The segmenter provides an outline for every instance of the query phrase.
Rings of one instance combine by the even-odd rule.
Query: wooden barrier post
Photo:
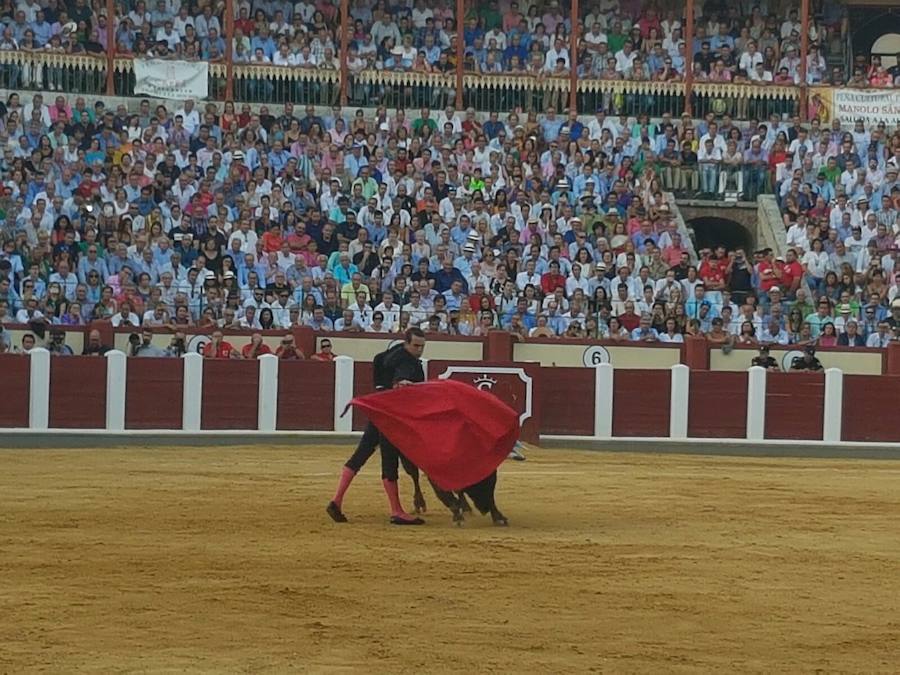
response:
[[[692,113],[693,62],[694,53],[693,50],[694,28],[694,0],[687,0],[686,4],[684,33],[685,49],[685,55],[684,94],[685,98],[684,103],[684,112]]]
[[[692,370],[709,370],[710,358],[710,346],[708,341],[704,337],[685,336],[684,341],[684,364]]]
[[[885,360],[884,374],[891,375],[900,375],[900,342],[892,341],[887,344]]]
[[[688,426],[689,394],[689,387],[690,369],[682,364],[671,365],[670,406],[670,414],[669,435],[670,439],[686,439]]]
[[[341,106],[346,106],[348,99],[348,89],[349,85],[348,76],[348,60],[349,38],[353,24],[349,12],[349,0],[341,0],[340,7],[340,14],[339,29],[341,30],[340,51],[340,102]]]
[[[830,368],[825,371],[824,411],[823,418],[823,442],[841,442],[842,434],[843,390],[843,372],[836,368]]]
[[[746,440],[763,440],[765,432],[766,400],[766,370],[758,366],[752,366],[748,371],[747,411],[746,430]]]
[[[124,352],[117,350],[111,350],[105,354],[107,367],[106,376],[106,406],[105,429],[109,431],[124,431],[125,427],[126,393],[127,357]]]
[[[49,425],[50,381],[50,352],[43,348],[34,348],[30,353],[29,421],[29,429],[34,430],[46,430]]]
[[[347,433],[352,431],[353,414],[350,410],[346,415],[342,416],[343,412],[353,397],[354,389],[354,360],[347,356],[339,356],[334,359],[335,372],[334,409],[334,431]]]
[[[594,438],[612,438],[614,382],[614,367],[608,363],[602,363],[595,367],[594,396]]]
[[[465,48],[464,31],[464,15],[465,13],[464,0],[456,0],[456,30],[457,34],[456,57],[456,66],[455,71],[456,81],[455,104],[456,111],[460,111],[463,106],[463,68]]]
[[[579,9],[579,0],[571,0],[570,33],[570,46],[569,50],[570,70],[570,91],[569,110],[577,112],[577,85],[578,81],[577,68]]]
[[[106,0],[107,25],[106,30],[107,47],[106,52],[107,67],[106,80],[106,93],[109,97],[115,94],[114,77],[114,73],[116,46],[115,30],[116,18],[116,8],[114,0]]]
[[[799,70],[800,86],[799,114],[804,123],[807,119],[808,97],[808,89],[807,76],[808,64],[807,60],[809,48],[809,0],[801,0],[801,21],[800,64]]]
[[[511,333],[501,330],[490,330],[486,336],[483,350],[484,360],[488,361],[503,362],[514,360],[514,349],[515,341]]]
[[[183,365],[184,369],[183,390],[182,430],[187,431],[199,431],[201,427],[201,422],[203,387],[203,357],[196,353],[188,353],[183,355]]]
[[[279,374],[279,358],[272,354],[265,354],[258,358],[259,371],[258,384],[258,430],[262,432],[271,432],[276,430],[277,421]]]
[[[296,347],[308,358],[317,351],[316,333],[308,326],[293,326],[292,331]]]
[[[225,98],[226,101],[234,99],[234,77],[233,73],[234,59],[234,4],[233,0],[225,0],[225,14],[224,19],[225,41],[225,65],[226,69]]]

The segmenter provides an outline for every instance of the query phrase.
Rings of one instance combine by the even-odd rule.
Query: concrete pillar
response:
[[[123,351],[113,350],[105,354],[107,366],[106,381],[106,431],[123,431],[125,427],[127,356]]]
[[[29,429],[34,430],[44,430],[48,428],[49,424],[50,382],[50,352],[43,348],[36,348],[30,351],[30,380],[29,403]]]
[[[341,416],[354,394],[354,362],[352,358],[347,356],[339,356],[334,359],[335,371],[334,416],[334,431],[345,432],[352,432],[353,411],[348,411],[347,415]]]
[[[614,367],[608,363],[602,363],[595,367],[594,416],[594,438],[612,438]]]
[[[689,404],[689,388],[690,370],[686,365],[676,364],[671,367],[670,404],[670,417],[669,434],[670,438],[679,440],[687,438]]]
[[[836,443],[841,441],[842,433],[843,389],[843,372],[835,368],[830,368],[825,371],[825,384],[823,426],[823,441]]]
[[[258,386],[258,430],[262,432],[270,432],[275,431],[277,423],[277,406],[279,379],[279,360],[277,356],[270,354],[260,356],[257,360],[259,369]]]
[[[766,398],[766,370],[758,366],[752,366],[748,372],[748,381],[746,434],[747,440],[763,440],[765,432]]]
[[[199,431],[201,427],[202,399],[203,395],[203,357],[196,353],[185,353],[183,357],[183,415],[182,430],[187,431]]]

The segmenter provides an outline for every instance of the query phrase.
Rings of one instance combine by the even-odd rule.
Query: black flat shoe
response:
[[[345,523],[349,521],[344,515],[341,510],[334,501],[330,501],[326,509],[326,513],[331,517],[334,522],[341,523]]]
[[[417,517],[409,519],[404,518],[396,516],[392,516],[390,519],[390,523],[394,525],[424,525],[425,521],[422,519]]]

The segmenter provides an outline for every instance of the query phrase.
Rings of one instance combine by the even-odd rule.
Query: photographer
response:
[[[52,354],[57,355],[74,355],[73,351],[65,342],[65,332],[62,330],[54,327],[50,332],[49,340],[47,346],[48,351]]]
[[[165,356],[172,357],[180,357],[184,355],[186,351],[186,344],[185,335],[183,332],[177,331],[173,336],[169,345],[164,352]]]
[[[816,352],[815,346],[809,344],[804,347],[804,355],[793,357],[790,367],[790,371],[822,371],[823,367],[819,359],[815,356]]]
[[[305,356],[301,350],[297,348],[294,342],[294,337],[292,334],[288,334],[283,337],[279,346],[276,351],[276,355],[279,359],[286,360],[305,360]]]

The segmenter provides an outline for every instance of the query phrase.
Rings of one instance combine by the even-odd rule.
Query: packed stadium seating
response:
[[[31,329],[16,341],[0,330],[0,351],[26,351],[42,343],[59,353],[72,351],[54,328],[102,323],[134,330],[133,353],[157,357],[181,352],[141,343],[140,332],[174,333],[185,328],[251,332],[307,326],[326,333],[395,333],[416,324],[433,333],[480,336],[501,329],[522,339],[543,338],[680,343],[689,334],[722,346],[768,344],[883,348],[900,334],[900,268],[895,267],[900,226],[900,128],[837,117],[825,123],[808,88],[831,83],[887,89],[900,82],[896,66],[848,63],[846,13],[826,3],[811,16],[806,40],[794,6],[759,8],[710,3],[696,9],[689,32],[680,8],[660,10],[626,2],[590,3],[579,12],[576,64],[570,64],[571,20],[567,4],[482,3],[467,11],[459,37],[454,6],[417,0],[412,7],[350,2],[354,26],[343,67],[338,8],[330,3],[234,3],[235,22],[227,22],[209,5],[135,2],[108,27],[108,15],[79,0],[66,9],[29,2],[8,10],[0,51],[0,80],[14,91],[0,110],[3,184],[0,266],[0,326]],[[729,192],[749,201],[773,193],[784,215],[786,249],[728,250],[723,246],[697,251],[670,208],[677,197],[720,199]],[[128,69],[115,60],[149,56],[210,61],[213,84],[208,102],[110,104],[94,81],[104,54],[109,53],[108,93],[129,93]],[[465,77],[480,83],[461,92],[453,76],[460,51]],[[255,357],[267,348],[214,352],[228,358]]]

